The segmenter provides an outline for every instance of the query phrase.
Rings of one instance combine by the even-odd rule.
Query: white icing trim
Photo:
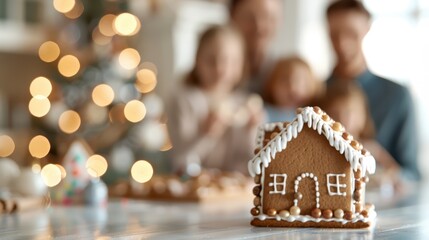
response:
[[[348,186],[345,184],[341,184],[340,181],[340,177],[346,177],[346,174],[342,173],[343,174],[335,174],[329,173],[326,175],[327,179],[327,187],[329,196],[336,196],[334,195],[342,196],[346,196],[346,192],[341,192],[341,188],[345,188]],[[331,183],[330,179],[333,177],[335,177],[335,183]],[[335,188],[336,190],[335,192],[331,191],[331,187]]]
[[[279,128],[280,131],[283,130],[284,126],[285,125],[281,122],[274,122],[276,123],[271,123],[265,124],[262,126],[258,127],[257,133],[256,144],[257,148],[263,149],[263,142],[265,137],[265,133],[268,131],[273,131],[276,127]]]
[[[343,224],[349,223],[364,222],[366,223],[375,220],[375,219],[377,215],[375,211],[371,211],[366,219],[362,214],[355,214],[351,220],[349,220],[342,218],[322,218],[324,217],[317,218],[307,215],[299,215],[295,216],[291,215],[287,217],[283,218],[278,215],[278,214],[274,216],[271,217],[267,215],[263,214],[261,214],[258,216],[253,217],[254,219],[258,219],[262,221],[272,219],[279,221],[296,222],[294,221],[305,222],[309,222],[309,221],[318,223],[323,221],[324,222],[339,222]]]
[[[308,177],[310,177],[315,182],[316,198],[316,208],[320,208],[320,199],[319,184],[317,176],[316,176],[312,173],[303,173],[299,176],[298,176],[294,182],[294,189],[295,193],[298,193],[298,190],[300,181]],[[294,206],[298,206],[299,199],[294,199]]]
[[[266,168],[276,154],[286,149],[288,142],[297,137],[298,134],[302,131],[304,123],[307,123],[309,127],[313,127],[320,135],[324,135],[327,139],[332,147],[344,155],[346,159],[351,165],[353,170],[357,171],[359,165],[364,175],[366,171],[371,174],[375,173],[376,166],[374,157],[370,154],[364,155],[360,151],[353,148],[348,141],[342,137],[342,132],[334,131],[330,125],[334,122],[331,120],[327,122],[323,121],[322,116],[313,111],[313,107],[305,107],[297,116],[294,121],[290,123],[280,131],[275,138],[271,139],[267,145],[261,148],[260,152],[252,159],[248,162],[249,172],[253,178],[256,174],[261,174],[261,164]],[[263,144],[264,134],[259,134],[257,139],[259,148]],[[280,123],[273,123],[275,124],[265,125],[265,129],[272,127],[273,128]],[[281,141],[281,148],[278,147],[278,141]]]
[[[273,178],[273,182],[271,182],[270,181],[269,186],[273,186],[273,190],[268,193],[271,194],[280,194],[285,195],[286,193],[286,186],[287,174],[270,174],[270,178],[271,176]],[[279,183],[277,180],[278,177],[282,177],[283,179],[283,181]],[[277,188],[278,185],[282,186],[282,190],[280,192]]]

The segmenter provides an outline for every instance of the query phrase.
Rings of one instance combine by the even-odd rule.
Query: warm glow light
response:
[[[114,98],[114,92],[112,88],[109,85],[105,84],[100,84],[94,88],[92,94],[92,98],[95,104],[102,107],[106,106],[112,103],[112,102]]]
[[[55,10],[56,10],[61,13],[66,13],[70,11],[74,8],[75,4],[75,0],[54,0],[53,3]]]
[[[51,105],[49,99],[44,96],[40,95],[36,95],[30,100],[29,105],[29,110],[32,115],[36,117],[42,117],[46,115],[49,112],[50,108]]]
[[[124,113],[127,120],[134,123],[141,121],[145,117],[146,113],[146,109],[144,104],[140,101],[136,100],[131,100],[133,101],[128,102],[125,107],[124,109]]]
[[[143,62],[139,67],[139,69],[147,69],[151,70],[156,76],[158,74],[158,70],[156,65],[154,63],[146,61],[147,62]]]
[[[106,36],[101,33],[98,27],[96,27],[92,32],[92,38],[94,42],[95,43],[99,45],[106,45],[110,43],[111,41],[111,37]]]
[[[93,177],[101,177],[106,171],[108,166],[107,162],[105,158],[99,155],[94,155],[90,157],[89,158],[86,163],[86,168],[89,174]]]
[[[52,85],[50,81],[47,78],[43,77],[37,77],[31,82],[30,87],[30,92],[33,97],[37,95],[42,95],[40,96],[48,97],[50,94],[52,90]]]
[[[80,0],[76,1],[74,7],[69,11],[64,14],[67,18],[74,19],[75,19],[81,16],[84,10],[84,6]]]
[[[36,173],[40,173],[41,169],[41,168],[40,164],[36,163],[35,162],[32,166],[32,172],[38,174]]]
[[[152,70],[148,69],[142,69],[137,72],[137,77],[136,81],[135,86],[137,90],[143,93],[147,93],[151,91],[156,87],[157,83],[156,75]]]
[[[105,36],[114,36],[115,34],[115,32],[113,28],[113,23],[116,17],[115,15],[111,14],[105,14],[100,20],[98,25],[100,33],[104,35]]]
[[[70,110],[67,111],[63,113],[62,113],[59,119],[59,126],[62,131],[69,134],[73,133],[79,129],[81,122],[81,120],[79,115],[77,112]]]
[[[29,151],[32,156],[38,158],[42,158],[46,156],[49,152],[51,147],[50,144],[49,140],[45,137],[41,135],[40,135],[33,137],[29,144]]]
[[[132,69],[136,68],[139,64],[141,59],[139,54],[138,51],[132,48],[129,48],[122,50],[120,54],[119,55],[119,63],[123,68],[131,70]]]
[[[41,171],[41,176],[43,180],[44,183],[49,187],[53,187],[60,183],[62,174],[61,175],[61,170],[56,165],[52,164],[48,164],[44,166]]]
[[[119,15],[114,19],[113,25],[115,32],[120,35],[127,36],[135,35],[140,29],[140,22],[138,18],[132,14],[128,13],[123,13]]]
[[[60,49],[58,45],[55,42],[51,41],[46,41],[48,42],[44,42],[39,48],[39,56],[42,61],[47,62],[52,62],[54,61],[59,57],[60,53]]]
[[[15,144],[13,140],[10,136],[6,135],[1,135],[0,138],[0,157],[7,157],[11,155],[14,152],[15,148]]]
[[[78,59],[75,56],[71,55],[66,55],[61,58],[58,64],[58,69],[61,74],[66,77],[71,77],[78,73],[78,72],[80,68],[80,63]]]
[[[140,183],[144,183],[148,181],[152,178],[153,174],[153,169],[152,165],[148,162],[143,160],[141,160],[134,163],[131,169],[131,174],[133,179],[138,182]]]
[[[64,179],[67,175],[67,173],[65,169],[62,165],[56,164],[55,165],[60,169],[61,173],[61,179]]]

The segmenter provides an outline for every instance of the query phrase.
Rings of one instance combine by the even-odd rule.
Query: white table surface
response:
[[[250,217],[251,199],[247,201],[206,203],[202,204],[152,202],[133,200],[111,200],[106,207],[94,208],[82,206],[65,207],[61,206],[52,206],[45,210],[39,210],[8,215],[0,215],[0,239],[145,239],[324,239],[429,239],[429,208],[428,195],[423,191],[417,191],[406,197],[393,201],[391,197],[382,199],[375,194],[369,197],[375,202],[378,215],[376,224],[372,231],[364,230],[319,229],[299,228],[257,228],[249,225]]]

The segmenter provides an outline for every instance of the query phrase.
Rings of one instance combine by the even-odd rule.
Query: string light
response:
[[[74,7],[76,3],[75,0],[54,0],[53,3],[54,9],[61,13],[66,13],[72,10]]]
[[[146,108],[144,104],[140,101],[136,100],[132,100],[126,104],[124,110],[124,114],[127,120],[134,123],[139,122],[144,119],[144,118],[146,114]]]
[[[123,36],[131,36],[136,34],[140,29],[141,24],[140,23],[139,19],[137,17],[130,13],[121,13],[114,19],[113,26],[116,33]]]
[[[64,167],[63,166],[59,164],[54,164],[60,169],[61,173],[61,179],[64,179],[67,175],[67,173]]]
[[[36,117],[42,117],[46,115],[49,112],[50,108],[51,105],[49,100],[47,97],[40,95],[36,95],[30,100],[29,105],[29,110],[32,115]]]
[[[95,87],[92,92],[92,98],[95,104],[99,106],[104,107],[112,103],[112,102],[114,98],[114,92],[112,88],[109,85],[105,84],[100,84]]]
[[[106,172],[108,165],[108,164],[105,158],[99,155],[94,155],[90,157],[89,157],[86,163],[86,168],[89,174],[93,177],[100,177]]]
[[[124,68],[129,70],[134,69],[139,65],[141,59],[139,54],[138,51],[132,48],[128,48],[123,50],[122,50],[120,54],[119,55],[119,64]]]
[[[58,64],[58,69],[61,74],[66,77],[71,77],[77,74],[80,68],[80,63],[78,59],[75,56],[71,55],[66,55],[61,58]]]
[[[46,156],[49,152],[51,147],[50,144],[49,140],[45,137],[41,135],[38,135],[31,139],[30,143],[29,144],[29,151],[32,156],[38,158],[42,158]]]
[[[105,14],[100,20],[98,26],[100,33],[106,36],[110,37],[115,35],[115,32],[113,28],[113,23],[116,17],[115,15],[111,14]]]
[[[84,10],[84,6],[80,0],[76,1],[74,7],[69,11],[63,14],[68,18],[73,19],[75,19],[81,16]]]
[[[0,138],[0,157],[7,157],[11,155],[14,152],[15,148],[15,144],[13,140],[10,136],[6,135],[1,135]]]
[[[45,62],[52,62],[56,60],[59,57],[60,53],[60,49],[57,43],[56,43],[52,41],[46,41],[39,47],[39,51],[38,51],[40,59]]]
[[[41,176],[44,183],[49,187],[53,187],[59,184],[62,178],[61,179],[62,175],[61,170],[56,165],[52,164],[48,164],[44,166],[41,171]]]
[[[142,93],[147,93],[152,91],[156,87],[157,83],[156,75],[152,70],[148,69],[142,69],[138,71],[136,75],[137,77],[135,85],[136,89]]]
[[[70,110],[68,110],[61,114],[60,118],[59,119],[59,126],[62,131],[69,134],[76,132],[79,128],[81,123],[81,120],[79,115],[77,112]]]
[[[148,162],[144,160],[139,160],[132,165],[131,172],[132,178],[136,181],[140,183],[144,183],[148,181],[152,178],[153,174],[153,169],[152,165]]]
[[[48,97],[50,94],[52,90],[52,85],[49,79],[41,76],[36,78],[31,82],[30,87],[30,92],[33,97],[39,95],[46,97]]]

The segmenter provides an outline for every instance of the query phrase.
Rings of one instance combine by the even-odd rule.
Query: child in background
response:
[[[262,100],[255,96],[246,96],[235,91],[242,78],[244,62],[244,47],[241,35],[229,26],[215,26],[204,32],[200,39],[196,55],[195,66],[186,79],[182,87],[177,90],[167,110],[168,116],[168,126],[173,146],[172,152],[173,156],[173,166],[176,172],[181,172],[193,176],[198,175],[200,168],[216,168],[222,170],[247,172],[247,161],[252,157],[256,128],[262,117]]]
[[[291,121],[295,118],[296,114],[295,112],[298,107],[303,107],[308,105],[321,95],[323,84],[315,78],[309,65],[305,61],[298,57],[291,57],[281,59],[278,61],[266,83],[263,96],[265,103],[265,107],[268,117],[268,122],[276,122]]]
[[[376,182],[384,191],[393,192],[393,187],[398,187],[400,179],[400,167],[393,157],[375,140],[375,130],[372,118],[371,118],[366,98],[360,87],[353,83],[328,88],[324,98],[320,102],[320,107],[330,115],[333,119],[342,123],[347,131],[357,140],[363,144],[371,153],[377,161],[377,175],[374,182]]]

